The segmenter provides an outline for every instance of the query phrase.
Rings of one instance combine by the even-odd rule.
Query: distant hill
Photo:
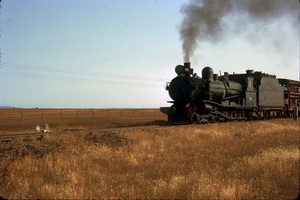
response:
[[[12,108],[14,107],[8,106],[0,106],[0,108]]]

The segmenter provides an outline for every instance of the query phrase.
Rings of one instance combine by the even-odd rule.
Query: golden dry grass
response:
[[[277,120],[223,123],[217,124],[164,127],[148,130],[140,130],[93,134],[53,136],[47,136],[43,138],[23,140],[19,139],[9,143],[1,143],[1,168],[0,195],[7,198],[52,199],[148,199],[291,199],[295,199],[299,193],[299,123],[290,119],[281,119]]]

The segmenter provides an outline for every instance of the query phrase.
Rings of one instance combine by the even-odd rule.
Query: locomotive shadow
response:
[[[151,126],[155,125],[162,126],[168,126],[172,125],[167,122],[168,121],[162,120],[156,120],[152,121],[144,122],[135,123],[128,125],[123,126],[121,125],[116,127],[126,127],[131,126],[129,127],[134,126],[132,127],[139,126]]]

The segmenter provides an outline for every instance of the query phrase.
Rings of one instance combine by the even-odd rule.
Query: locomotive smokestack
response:
[[[193,69],[189,66],[192,65],[188,62],[187,62],[185,63],[183,64],[185,65],[177,65],[175,68],[175,72],[179,75],[185,75],[187,77],[191,77],[189,76],[193,74]]]
[[[191,67],[191,63],[189,62],[185,62],[184,65],[185,75],[187,76],[191,76],[189,75],[193,74],[193,69]]]
[[[189,62],[185,62],[184,65],[185,68],[189,68],[190,70],[191,63]]]

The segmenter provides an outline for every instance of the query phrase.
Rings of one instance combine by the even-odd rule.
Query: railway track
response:
[[[152,129],[162,127],[158,125],[150,125],[148,126],[142,126],[122,127],[109,128],[97,129],[73,129],[55,132],[37,132],[27,133],[7,134],[1,134],[0,137],[0,141],[8,141],[16,138],[27,137],[42,137],[48,135],[56,135],[71,134],[90,133],[112,132],[121,131],[137,130],[144,129]]]

